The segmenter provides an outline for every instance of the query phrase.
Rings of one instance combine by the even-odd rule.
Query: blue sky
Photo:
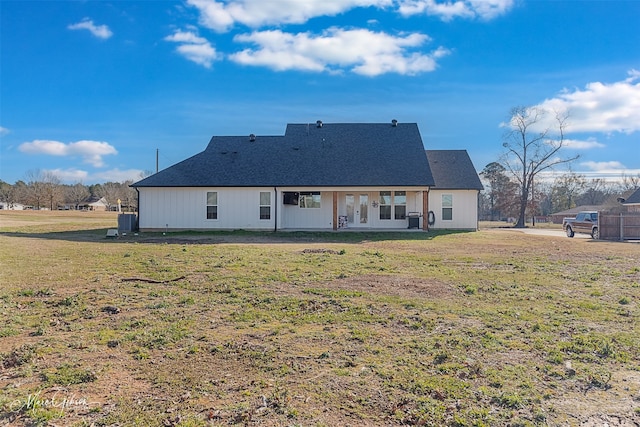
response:
[[[0,0],[0,179],[10,183],[25,178],[28,170],[52,171],[66,183],[137,180],[144,171],[154,171],[158,149],[160,170],[204,150],[212,135],[283,135],[287,123],[344,122],[417,122],[427,149],[467,149],[478,171],[503,153],[502,139],[512,107],[535,106],[569,112],[566,155],[581,154],[571,169],[588,177],[618,178],[640,173],[640,1],[410,0],[346,0],[12,1]]]

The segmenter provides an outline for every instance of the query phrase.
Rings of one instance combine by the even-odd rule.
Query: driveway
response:
[[[563,230],[550,229],[529,227],[527,228],[515,228],[511,227],[509,228],[497,228],[494,230],[503,230],[519,232],[526,234],[531,234],[535,235],[548,236],[568,238]],[[574,239],[591,239],[590,235],[584,234],[575,234]]]

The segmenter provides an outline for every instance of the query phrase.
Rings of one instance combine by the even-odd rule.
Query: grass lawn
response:
[[[529,235],[507,229],[484,229],[480,232],[378,233],[265,233],[235,232],[144,234],[106,240],[106,229],[118,226],[115,213],[0,211],[0,425],[129,426],[210,426],[227,425],[310,426],[424,425],[443,426],[632,426],[640,423],[640,244]]]

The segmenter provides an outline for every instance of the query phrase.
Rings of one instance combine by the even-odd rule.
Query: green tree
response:
[[[488,215],[491,221],[500,219],[504,217],[513,215],[513,208],[515,204],[517,191],[517,186],[510,179],[504,166],[497,162],[493,162],[486,165],[479,175],[485,182],[485,191],[488,201]]]

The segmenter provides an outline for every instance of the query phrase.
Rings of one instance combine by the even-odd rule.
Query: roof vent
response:
[[[321,128],[323,126],[323,122],[320,120],[319,119],[316,123],[317,128]]]
[[[391,122],[393,127],[397,127],[398,123],[398,120],[394,119],[392,119]]]
[[[254,134],[250,134],[249,137],[250,142],[254,142],[256,139],[256,135]]]

